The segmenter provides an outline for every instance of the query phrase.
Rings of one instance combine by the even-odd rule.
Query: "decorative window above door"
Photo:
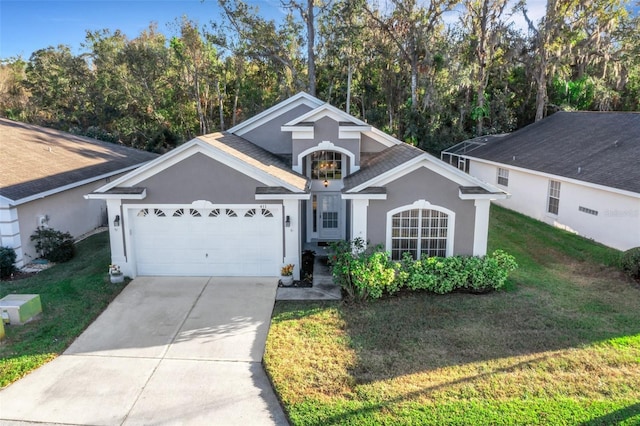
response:
[[[316,180],[337,180],[342,179],[342,154],[334,151],[316,151],[311,154],[311,179]]]

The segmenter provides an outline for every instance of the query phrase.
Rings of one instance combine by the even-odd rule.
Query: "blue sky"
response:
[[[216,0],[137,0],[0,0],[0,58],[8,58],[20,55],[27,60],[33,51],[50,46],[65,44],[70,46],[75,53],[80,51],[80,44],[84,41],[86,30],[119,29],[130,38],[134,38],[152,22],[157,22],[159,30],[166,34],[175,34],[175,29],[170,24],[185,15],[202,25],[221,19]],[[255,0],[250,2],[258,6],[262,15],[272,17],[281,14],[279,0]]]
[[[220,11],[215,0],[132,0],[0,0],[0,58],[7,58],[19,56],[27,60],[35,50],[61,44],[69,45],[75,53],[79,53],[87,30],[95,30],[108,29],[112,31],[119,29],[130,38],[134,38],[152,22],[156,22],[160,31],[170,36],[176,34],[176,26],[171,24],[185,15],[201,25],[220,20]],[[250,4],[258,5],[261,15],[270,18],[283,16],[279,0],[249,0]],[[535,20],[541,18],[547,0],[527,0],[530,16]],[[522,28],[526,25],[520,14],[513,17],[514,24]],[[456,21],[455,11],[445,19],[449,21]],[[381,7],[386,0],[379,0]]]

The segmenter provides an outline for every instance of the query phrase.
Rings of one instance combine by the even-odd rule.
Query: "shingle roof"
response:
[[[363,163],[358,171],[344,178],[344,185],[343,192],[348,191],[374,178],[399,166],[419,156],[425,155],[424,151],[405,143],[401,143],[387,148],[376,155],[371,156]]]
[[[467,156],[537,171],[630,191],[640,193],[640,113],[610,112],[558,112],[545,119],[517,131],[505,137],[494,139],[485,145],[474,150]]]
[[[0,118],[0,195],[12,200],[17,200],[131,167],[151,160],[158,155],[112,143],[74,135],[60,131]]]
[[[290,169],[279,157],[243,138],[227,132],[219,132],[200,136],[197,138],[236,158],[273,176],[289,184],[302,191],[308,190],[308,178]]]

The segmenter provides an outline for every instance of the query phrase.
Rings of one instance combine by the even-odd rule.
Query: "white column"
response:
[[[294,279],[300,279],[301,253],[300,240],[299,235],[300,231],[301,219],[299,213],[299,200],[283,200],[284,214],[285,223],[284,226],[284,255],[283,264],[294,264]],[[286,226],[286,223],[287,215],[290,223],[289,227]]]
[[[476,199],[474,204],[475,206],[475,220],[474,233],[473,256],[482,256],[486,255],[487,249],[488,232],[489,226],[490,200],[486,199]]]
[[[0,210],[0,246],[3,246],[13,248],[16,254],[16,260],[15,267],[20,268],[26,264],[24,257],[21,240],[20,230],[18,216],[18,211],[16,207],[2,207]]]
[[[111,253],[111,263],[120,266],[124,275],[133,277],[132,270],[132,265],[127,265],[127,257],[125,256],[124,241],[125,236],[123,231],[126,218],[124,218],[121,209],[121,199],[107,199],[108,226],[109,230]],[[113,226],[117,215],[120,221],[119,226]]]
[[[351,234],[350,239],[361,238],[366,244],[367,240],[367,212],[369,203],[369,199],[351,199]]]

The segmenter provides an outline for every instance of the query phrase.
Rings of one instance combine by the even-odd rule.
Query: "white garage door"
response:
[[[282,217],[281,206],[275,205],[210,206],[210,208],[195,208],[191,205],[187,206],[172,205],[129,209],[133,249],[138,275],[228,276],[277,276],[282,262]]]

